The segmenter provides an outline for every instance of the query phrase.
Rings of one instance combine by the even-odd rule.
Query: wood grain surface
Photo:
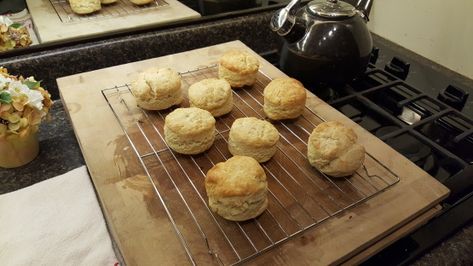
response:
[[[74,129],[100,200],[109,228],[121,251],[127,265],[181,264],[190,263],[176,233],[156,192],[105,97],[102,93],[103,89],[130,83],[140,71],[150,67],[170,67],[183,72],[215,63],[223,52],[232,48],[246,49],[252,51],[239,41],[235,41],[210,47],[75,75],[57,79],[61,97],[71,118]],[[417,225],[433,215],[421,215],[432,208],[448,194],[448,190],[429,175],[385,144],[315,96],[309,93],[307,103],[309,109],[327,120],[337,120],[354,129],[361,143],[371,155],[400,177],[399,183],[357,206],[328,219],[302,235],[264,253],[248,263],[252,264],[301,265],[330,264],[343,262],[390,235],[387,243],[396,239],[394,232],[417,217]],[[180,196],[173,187],[171,179],[164,180],[166,169],[175,169],[180,167],[172,158],[172,152],[162,153],[163,163],[154,166],[151,180],[170,192],[162,197],[163,201],[178,202]],[[198,263],[217,263],[215,258],[208,253],[204,245],[193,245],[192,253]],[[178,222],[178,229],[183,232],[189,243],[201,242],[200,237],[193,239],[194,235],[189,233],[193,221],[183,219]],[[195,201],[189,200],[190,208],[196,212],[198,217],[209,217],[205,206],[196,194]],[[263,59],[259,58],[262,64],[261,72],[272,78],[285,75]],[[235,259],[227,249],[221,248],[223,263],[230,263]],[[141,115],[132,113],[127,115],[121,114],[119,119],[133,123],[133,119],[142,119]],[[171,210],[177,217],[188,208],[182,205]],[[174,182],[185,182],[186,175],[174,176]],[[129,131],[128,137],[141,133],[139,127]],[[195,158],[205,168],[211,160]],[[210,236],[215,228],[208,226],[204,229]],[[262,249],[266,243],[255,242],[256,249]],[[358,261],[374,252],[370,251],[359,257],[354,261]],[[150,147],[142,146],[142,153],[150,152]],[[154,143],[156,151],[165,144]],[[242,249],[252,249],[242,241]],[[220,146],[225,151],[225,142],[215,144]],[[220,246],[218,239],[210,246]],[[276,197],[282,196],[283,192],[277,192]],[[189,186],[183,190],[195,189]],[[341,196],[340,203],[344,200]]]
[[[420,227],[425,224],[431,219],[435,217],[440,213],[442,209],[441,205],[437,205],[437,206],[425,212],[392,233],[386,236],[364,250],[342,263],[342,265],[356,265],[360,264],[384,248],[388,247],[392,243],[401,238],[407,235]]]
[[[76,40],[94,36],[103,35],[104,33],[121,32],[132,29],[134,30],[146,27],[168,24],[173,22],[199,18],[200,14],[176,0],[165,0],[170,5],[140,12],[131,13],[127,15],[117,15],[123,13],[121,8],[115,6],[122,3],[116,3],[109,6],[104,5],[103,10],[112,9],[115,11],[108,13],[109,17],[94,18],[95,14],[83,16],[88,19],[74,21],[67,23],[62,22],[51,2],[60,2],[57,0],[27,0],[27,5],[35,25],[41,43],[46,43],[70,40]]]

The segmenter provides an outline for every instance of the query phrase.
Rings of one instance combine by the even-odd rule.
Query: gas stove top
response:
[[[314,93],[348,117],[382,140],[415,163],[441,182],[444,182],[461,171],[473,162],[473,122],[466,115],[459,112],[445,103],[435,99],[408,84],[386,71],[370,67],[365,76],[341,88],[321,88],[313,89]]]
[[[468,94],[473,88],[462,88],[455,84],[451,85],[452,79],[440,72],[414,64],[412,68],[409,63],[397,57],[396,53],[380,44],[384,47],[373,49],[370,65],[364,76],[348,84],[337,88],[305,85],[311,91],[326,102],[395,149],[450,189],[452,194],[443,202],[443,213],[410,235],[396,242],[366,262],[367,265],[394,265],[407,263],[416,258],[455,232],[473,219],[472,207],[473,201],[473,101],[468,101]],[[277,66],[279,61],[277,53],[262,55]]]

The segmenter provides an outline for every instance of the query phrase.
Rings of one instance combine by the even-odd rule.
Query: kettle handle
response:
[[[357,4],[356,5],[356,9],[360,11],[367,22],[369,20],[369,16],[373,2],[372,0],[358,0]]]
[[[292,0],[287,6],[280,10],[275,12],[271,19],[270,24],[272,31],[277,32],[279,36],[284,36],[288,34],[292,29],[295,23],[295,12],[299,9],[301,0]]]

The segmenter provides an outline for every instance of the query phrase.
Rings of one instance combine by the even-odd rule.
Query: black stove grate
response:
[[[443,183],[447,180],[453,178],[465,168],[473,162],[473,122],[463,114],[445,104],[427,95],[385,71],[370,65],[366,75],[340,88],[307,86],[312,92],[367,130],[381,139]],[[453,179],[448,181],[454,183]],[[471,190],[466,192],[473,193]]]

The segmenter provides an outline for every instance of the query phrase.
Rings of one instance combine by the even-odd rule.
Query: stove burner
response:
[[[384,83],[383,77],[384,78],[383,76],[379,77],[379,73],[375,73],[353,80],[350,84],[350,86],[353,90],[358,92],[370,89],[371,88],[376,87]]]
[[[455,160],[445,155],[439,151],[428,146],[413,136],[407,133],[406,133],[387,139],[386,143],[405,156],[410,160],[441,182],[443,182],[456,174],[462,170],[463,166]],[[389,130],[390,130],[389,126],[378,130],[375,134],[383,134]]]
[[[432,154],[432,149],[418,140],[412,136],[408,134],[403,134],[386,140],[386,143],[405,156],[410,160],[415,163],[422,168],[427,172],[433,172],[438,167]]]
[[[384,126],[386,127],[382,127],[377,130],[376,129],[375,135],[379,138],[380,138],[386,135],[399,129],[399,127],[395,126]]]
[[[303,85],[307,88],[321,99],[330,104],[331,103],[336,100],[348,95],[347,90],[348,89],[344,86],[334,87],[322,84],[315,85],[311,84],[305,84]]]
[[[394,126],[394,124],[391,120],[386,118],[375,110],[368,106],[369,103],[364,103],[355,98],[352,98],[333,105],[337,109],[352,120],[370,132],[375,132],[382,127],[390,126]],[[400,128],[396,126],[397,130]]]

